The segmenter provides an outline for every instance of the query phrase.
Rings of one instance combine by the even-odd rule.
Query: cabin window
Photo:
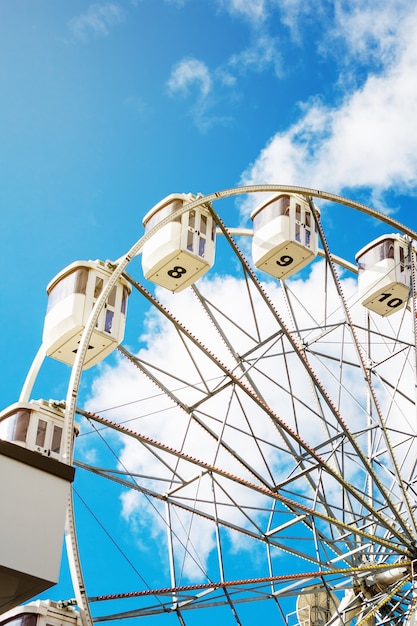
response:
[[[311,247],[311,215],[310,211],[306,210],[305,213],[304,219],[305,225],[305,243],[306,247]]]
[[[373,246],[362,254],[360,258],[358,258],[358,266],[359,272],[370,268],[379,262],[387,258],[394,259],[394,239],[385,239],[387,240],[378,243]]]
[[[105,329],[104,327],[105,332],[110,333],[111,333],[113,320],[114,316],[114,311],[107,309],[105,315]]]
[[[126,288],[127,287],[123,287],[123,291],[121,305],[121,310],[122,314],[126,315],[127,304],[128,292]]]
[[[0,621],[0,626],[36,626],[37,620],[37,615],[33,613],[23,613],[23,614],[4,620]]]
[[[206,247],[206,241],[208,225],[208,216],[200,211],[189,211],[188,218],[188,222],[185,223],[188,227],[186,239],[186,249],[190,252],[204,258]],[[215,227],[212,231],[212,236],[214,240]]]
[[[88,275],[88,271],[85,267],[80,269],[76,270],[65,276],[52,288],[48,295],[47,313],[59,302],[69,296],[73,295],[74,293],[81,294],[85,294],[86,290]]]
[[[19,410],[14,413],[6,417],[0,424],[0,437],[8,441],[26,442],[27,434],[29,426],[31,412],[28,410]]]
[[[103,284],[104,284],[103,278],[99,277],[96,277],[94,293],[94,299],[97,299],[99,296],[103,288]]]
[[[279,216],[284,215],[288,215],[290,206],[290,196],[283,195],[272,200],[257,213],[253,216],[253,222],[254,230],[259,230],[263,226],[268,223],[273,219]]]
[[[192,252],[193,250],[193,246],[194,234],[190,229],[187,233],[187,250],[191,251]]]
[[[115,285],[110,292],[107,302],[110,306],[115,307],[117,289],[116,285]]]
[[[149,230],[168,216],[174,213],[178,210],[183,206],[183,200],[175,200],[168,204],[157,211],[149,218],[145,225],[145,232],[149,231]],[[172,221],[181,222],[181,216],[179,216]]]
[[[36,443],[35,441],[36,446],[43,447],[45,446],[45,440],[47,427],[47,423],[45,420],[39,419],[38,422],[37,430],[36,435]]]
[[[204,238],[200,237],[199,240],[199,253],[198,251],[199,256],[204,257],[205,247],[206,240]]]
[[[105,316],[104,331],[110,334],[111,333],[114,316],[114,310],[116,301],[117,287],[116,284],[111,290],[106,303]]]
[[[55,424],[54,423],[53,430],[51,447],[51,451],[57,454],[61,453],[60,452],[62,436],[62,427],[59,426]]]
[[[400,271],[403,272],[404,272],[405,268],[405,257],[404,248],[402,247],[400,247]]]
[[[15,414],[14,419],[14,427],[13,440],[18,441],[25,442],[27,437],[28,427],[29,429],[30,418],[31,412],[27,410],[20,410]]]
[[[189,215],[188,224],[190,228],[195,229],[196,217],[196,212],[197,211],[193,210],[189,212]]]
[[[411,266],[408,248],[403,246],[399,246],[399,264],[400,274],[399,279],[403,284],[408,285],[410,281],[411,273]],[[414,254],[414,265],[416,262],[415,252],[411,251],[412,259]]]
[[[205,214],[201,214],[200,217],[200,230],[201,234],[206,235],[207,229],[207,217]]]
[[[95,281],[94,291],[93,298],[94,298],[93,303],[93,307],[95,302],[99,297],[103,288],[104,282],[102,277],[96,276]],[[98,328],[100,324],[100,318],[98,318],[96,322],[96,328]]]

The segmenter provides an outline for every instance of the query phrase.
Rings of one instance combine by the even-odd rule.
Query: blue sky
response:
[[[4,329],[18,322],[19,332],[3,335],[3,353],[20,357],[7,360],[12,381],[3,380],[5,404],[14,400],[39,339],[45,302],[44,287],[60,269],[79,257],[118,257],[141,232],[141,217],[160,199],[176,190],[206,193],[247,181],[295,183],[336,191],[355,188],[355,195],[399,212],[409,209],[405,219],[413,226],[413,191],[415,187],[415,52],[411,42],[415,19],[407,2],[390,2],[383,11],[371,3],[308,3],[264,1],[252,2],[169,2],[157,1],[86,3],[22,2],[5,0],[0,4],[2,117],[1,122],[1,206],[3,218],[1,252],[4,267],[2,290],[9,304],[2,311]],[[28,321],[22,300],[23,290],[32,312]]]
[[[2,408],[15,402],[41,339],[48,281],[64,267],[77,259],[118,259],[143,233],[142,218],[154,204],[171,192],[209,193],[241,184],[293,184],[340,193],[367,203],[417,230],[416,202],[417,180],[417,47],[417,10],[406,0],[379,3],[372,0],[303,1],[297,0],[117,0],[58,2],[54,0],[0,0],[0,212],[2,367],[0,398]],[[328,218],[328,235],[333,251],[353,262],[356,250],[386,230],[365,219],[324,208]],[[44,397],[64,398],[69,372],[64,365],[48,363],[35,391]],[[216,206],[228,226],[250,226],[251,197]],[[96,409],[101,405],[100,370],[95,382]],[[82,390],[91,404],[93,373]],[[139,321],[128,337],[132,342],[142,335]],[[132,504],[123,502],[125,517]],[[117,524],[121,511],[111,511]]]

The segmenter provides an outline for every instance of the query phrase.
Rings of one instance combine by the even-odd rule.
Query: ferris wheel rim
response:
[[[81,377],[82,363],[88,346],[89,338],[99,313],[110,291],[117,280],[125,271],[132,259],[140,253],[146,241],[156,232],[172,219],[193,208],[213,201],[241,194],[264,192],[276,193],[280,192],[297,193],[310,197],[318,198],[342,204],[376,218],[396,228],[413,239],[417,239],[417,233],[396,221],[392,218],[364,205],[333,194],[303,187],[280,185],[253,185],[249,186],[232,188],[199,197],[186,205],[154,227],[134,244],[126,255],[113,264],[113,273],[106,288],[102,293],[92,312],[80,343],[80,347],[72,371],[70,383],[68,387],[67,406],[69,418],[72,422],[77,411],[76,402]],[[67,432],[73,432],[70,426]]]

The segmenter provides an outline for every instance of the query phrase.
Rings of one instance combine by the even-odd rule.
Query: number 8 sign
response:
[[[171,277],[175,279],[179,279],[184,273],[185,275],[187,271],[184,267],[180,266],[174,266],[174,268],[168,271],[167,274]]]

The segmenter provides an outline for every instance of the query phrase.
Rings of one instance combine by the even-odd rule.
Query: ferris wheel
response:
[[[145,234],[116,262],[81,261],[66,268],[48,286],[49,301],[42,344],[17,403],[0,413],[0,439],[44,456],[57,476],[56,464],[67,465],[55,494],[61,512],[48,512],[38,530],[46,529],[46,518],[61,519],[70,492],[66,526],[67,548],[78,619],[85,625],[141,618],[140,624],[251,624],[260,617],[290,626],[416,624],[417,529],[416,320],[416,232],[369,207],[327,192],[281,185],[262,185],[230,189],[205,196],[173,193],[144,215]],[[335,209],[361,217],[368,233],[374,221],[386,229],[346,259],[327,239]],[[30,401],[32,388],[46,355],[71,366],[66,401]],[[221,200],[242,194],[264,194],[252,214],[252,229],[234,227],[221,218]],[[110,365],[96,366],[117,349],[117,357]],[[72,595],[53,608],[67,612]],[[6,619],[18,626],[17,608]]]

